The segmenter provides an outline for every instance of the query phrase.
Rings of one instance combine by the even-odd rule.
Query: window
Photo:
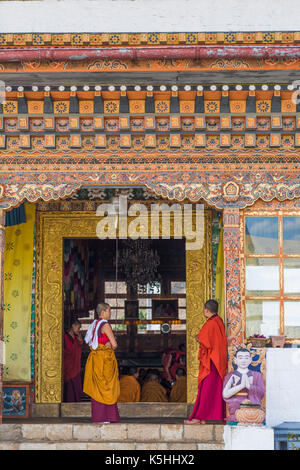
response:
[[[291,340],[300,340],[300,213],[289,215],[289,211],[280,211],[280,213],[270,212],[268,216],[257,212],[244,214],[244,251],[242,275],[243,279],[244,300],[243,305],[246,321],[246,337],[258,334],[268,336],[273,335],[284,334]]]

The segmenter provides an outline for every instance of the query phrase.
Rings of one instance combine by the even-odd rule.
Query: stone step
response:
[[[3,450],[105,450],[109,451],[120,450],[182,450],[186,451],[195,450],[224,450],[224,444],[218,443],[196,443],[198,442],[182,443],[175,442],[155,443],[144,442],[134,443],[125,442],[99,443],[77,442],[72,441],[68,442],[48,442],[44,441],[18,442],[7,441],[3,442],[0,442],[0,451]]]
[[[120,423],[103,425],[77,422],[72,423],[56,422],[58,423],[34,422],[22,423],[3,423],[0,427],[0,450],[8,449],[40,449],[45,448],[49,449],[78,448],[104,450],[122,449],[127,450],[191,450],[224,449],[224,426],[215,424],[201,425],[135,423]]]
[[[146,403],[141,402],[137,403],[119,403],[118,407],[121,418],[167,418],[171,417],[185,419],[190,415],[193,408],[193,404],[181,403]],[[80,403],[41,404],[33,404],[33,417],[52,417],[87,418],[91,418],[91,406],[90,402],[82,402]]]

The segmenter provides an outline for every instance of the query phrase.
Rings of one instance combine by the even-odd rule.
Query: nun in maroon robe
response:
[[[80,402],[82,397],[81,363],[82,346],[83,342],[79,332],[81,324],[77,319],[72,324],[70,329],[64,334],[64,402]]]

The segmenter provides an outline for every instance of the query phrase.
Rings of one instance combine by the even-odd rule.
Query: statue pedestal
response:
[[[268,428],[262,425],[258,424],[239,424],[236,426],[232,426],[226,425],[224,428],[224,432],[225,450],[274,450],[274,432],[272,428]]]

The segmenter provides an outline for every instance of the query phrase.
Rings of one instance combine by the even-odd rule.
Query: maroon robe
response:
[[[67,331],[64,336],[64,402],[80,402],[82,397],[81,365],[82,343],[75,335],[74,339]]]

